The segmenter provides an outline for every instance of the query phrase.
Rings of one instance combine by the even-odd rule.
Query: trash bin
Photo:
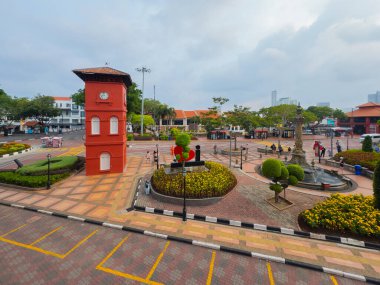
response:
[[[354,167],[355,171],[355,175],[361,175],[362,169],[361,165],[355,165]]]

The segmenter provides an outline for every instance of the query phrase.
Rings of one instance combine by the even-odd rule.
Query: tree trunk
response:
[[[279,201],[279,193],[277,192],[275,192],[275,203],[278,203]]]

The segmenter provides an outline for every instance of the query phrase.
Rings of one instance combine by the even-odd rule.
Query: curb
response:
[[[215,250],[251,257],[288,265],[302,268],[343,277],[373,284],[377,284],[380,285],[380,279],[342,271],[309,263],[300,262],[295,260],[248,251],[211,243],[163,234],[135,228],[101,221],[73,216],[57,212],[53,212],[22,205],[14,204],[0,201],[0,205],[12,207],[40,213],[86,223],[112,228],[144,235],[183,243]]]
[[[0,158],[4,158],[17,155],[20,154],[22,154],[30,151],[34,148],[32,146],[31,148],[16,152],[8,154],[0,155]]]
[[[331,242],[364,248],[376,250],[380,250],[380,245],[368,242],[343,237],[307,232],[286,228],[252,223],[215,217],[192,214],[187,213],[187,218],[193,220],[220,224],[230,226],[245,228],[276,233],[300,237],[326,241]],[[173,211],[154,208],[137,206],[134,204],[133,208],[137,211],[140,211],[148,213],[165,215],[175,217],[182,218],[182,212],[177,212]]]

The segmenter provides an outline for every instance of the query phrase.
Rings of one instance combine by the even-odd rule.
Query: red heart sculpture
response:
[[[183,150],[184,149],[180,146],[176,146],[174,149],[174,155],[177,156],[175,155],[180,155],[180,160],[179,158],[178,162],[182,162],[183,160],[182,154]],[[194,158],[195,154],[194,150],[190,150],[189,153],[189,157],[184,161],[188,161]]]

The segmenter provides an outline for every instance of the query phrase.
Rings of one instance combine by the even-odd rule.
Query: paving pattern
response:
[[[0,217],[3,221],[0,226],[1,241],[0,254],[0,284],[167,284],[318,284],[344,284],[353,285],[362,283],[360,282],[289,266],[281,265],[253,258],[236,255],[203,248],[120,231],[49,216],[38,213],[33,213],[8,207],[0,206]],[[31,232],[35,232],[33,238],[29,236]],[[56,231],[50,229],[59,227]]]
[[[320,265],[353,273],[376,277],[380,275],[380,256],[378,251],[345,246],[316,240],[303,239],[295,237],[194,221],[183,222],[177,218],[134,212],[126,212],[126,208],[131,205],[139,178],[148,175],[155,167],[152,163],[146,162],[144,157],[138,152],[128,154],[127,172],[120,174],[115,174],[86,177],[83,173],[73,176],[49,190],[41,190],[31,192],[0,186],[0,200],[60,212],[64,212],[73,215],[118,223],[134,227],[177,236],[186,237],[228,246]],[[240,194],[244,197],[250,186],[256,184],[258,189],[264,185],[260,180],[265,181],[261,178],[255,179],[255,172],[240,176],[241,185]],[[276,284],[287,284],[291,277],[281,277],[281,265],[277,272],[277,267],[273,267],[273,275],[276,280]],[[210,152],[205,151],[204,158],[226,162],[226,158],[219,155],[214,155]],[[243,166],[243,170],[250,163],[259,162],[257,154],[252,154]],[[258,261],[261,265],[253,270],[258,275],[265,269],[266,265],[265,261]],[[171,162],[170,153],[163,153],[160,157],[160,162]],[[60,233],[59,225],[54,223],[48,226],[50,231],[57,230],[53,234]],[[65,249],[51,243],[51,248],[64,255]],[[12,244],[6,244],[5,254],[12,255]],[[37,233],[24,241],[32,243],[38,239]],[[279,220],[275,217],[268,217],[268,224],[273,224]],[[112,262],[112,257],[101,265],[106,269]],[[81,150],[73,145],[66,152],[70,151],[74,152]],[[260,217],[259,211],[247,215],[247,220],[250,216]],[[165,280],[175,280],[181,276],[167,276]],[[222,254],[218,253],[214,260],[222,260]],[[17,238],[17,231],[8,235],[13,238]],[[198,255],[195,259],[200,261],[206,258]],[[167,254],[172,251],[170,244],[167,249]],[[151,277],[161,273],[158,269]],[[233,279],[232,284],[242,283]],[[76,271],[82,271],[87,269],[72,269]],[[364,186],[361,191],[368,193]],[[118,243],[112,242],[114,248]],[[207,257],[212,258],[211,251]],[[281,217],[279,221],[287,221]],[[113,249],[107,247],[108,252]],[[170,269],[170,263],[166,266]],[[363,185],[370,183],[366,181]],[[247,200],[253,202],[246,196]],[[77,273],[73,275],[82,275]]]

